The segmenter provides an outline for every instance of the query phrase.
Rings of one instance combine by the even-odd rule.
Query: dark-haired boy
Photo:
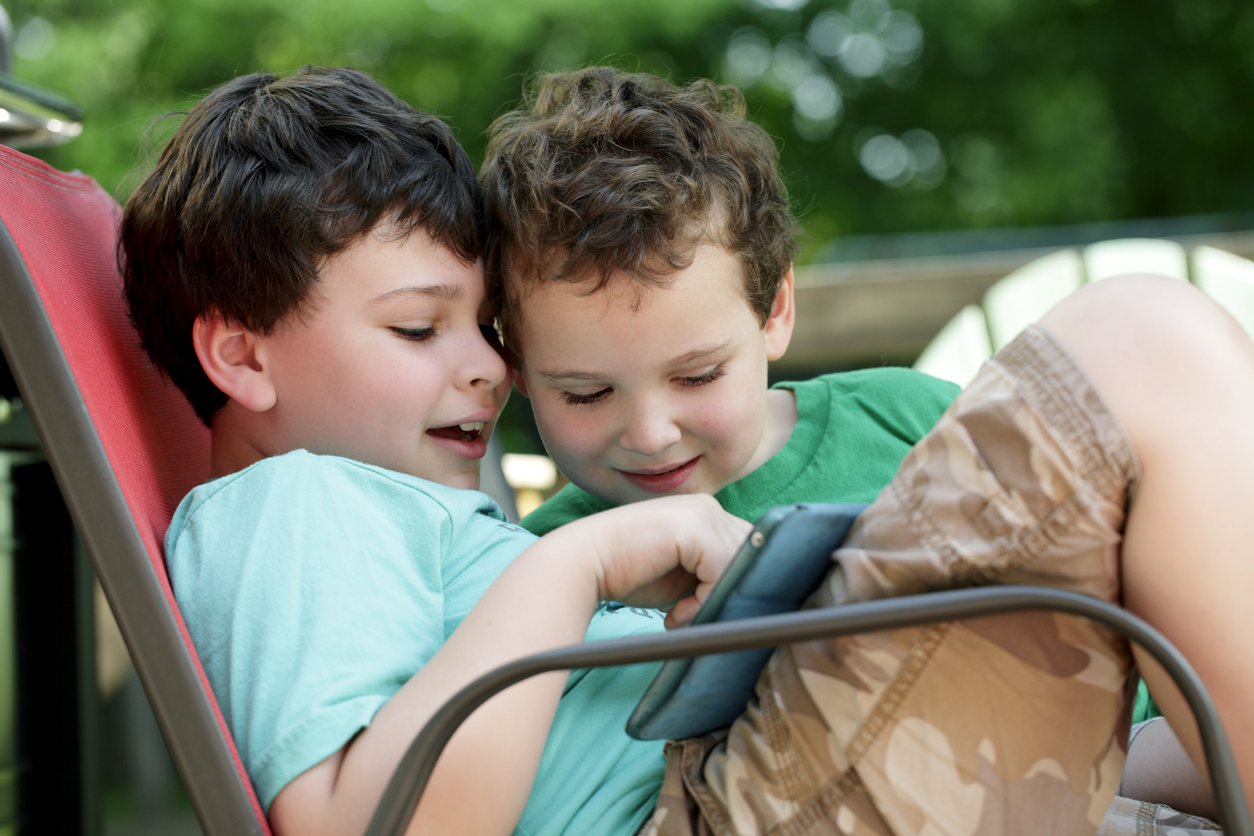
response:
[[[1215,502],[1235,508],[1254,494],[1254,477],[1222,450],[1251,446],[1250,432],[1230,417],[1254,398],[1254,349],[1224,313],[1184,285],[1146,278],[1097,284],[1067,301],[995,358],[929,434],[955,390],[909,371],[877,370],[766,389],[766,362],[783,354],[792,332],[794,228],[768,136],[745,120],[739,94],[704,81],[682,88],[652,77],[596,68],[541,78],[526,107],[497,121],[482,176],[491,214],[488,269],[519,388],[530,398],[546,448],[573,484],[523,522],[539,533],[600,510],[660,495],[707,492],[748,520],[776,503],[878,499],[835,558],[841,566],[810,602],[817,605],[980,583],[1043,582],[1121,601],[1166,632],[1229,695],[1226,712],[1248,773],[1254,766],[1254,735],[1239,681],[1254,681],[1252,666],[1233,671],[1231,642],[1247,642],[1241,609],[1254,579],[1236,519],[1205,525]],[[831,818],[842,832],[1079,832],[1096,829],[1114,793],[1123,759],[1126,685],[1133,669],[1127,647],[1068,617],[1023,616],[803,646],[775,654],[745,721],[732,727],[730,741],[686,742],[671,784],[678,812],[694,796],[708,820],[725,820],[739,833]],[[1220,539],[1200,580],[1183,596],[1175,579],[1199,529]],[[1193,728],[1177,697],[1167,715],[1198,757]],[[1136,651],[1151,686],[1170,695],[1170,684]],[[1234,608],[1201,632],[1194,617],[1212,607]],[[1217,342],[1193,354],[1201,333]],[[923,436],[891,483],[900,459]]]
[[[489,498],[477,492],[478,463],[509,386],[487,303],[481,264],[481,213],[474,172],[446,125],[414,111],[360,72],[309,67],[286,78],[254,74],[223,85],[194,107],[126,206],[121,231],[126,289],[133,319],[151,356],[183,390],[212,431],[212,480],[191,492],[177,510],[164,543],[172,585],[201,661],[276,834],[361,834],[404,748],[435,709],[462,685],[501,662],[557,645],[657,629],[655,620],[629,610],[596,612],[601,599],[635,595],[643,606],[663,605],[714,579],[749,528],[706,497],[671,499],[595,517],[540,540],[507,523]],[[637,668],[547,676],[511,689],[474,714],[444,755],[412,826],[431,833],[633,833],[652,812],[663,770],[662,744],[631,741],[621,727],[650,672]]]

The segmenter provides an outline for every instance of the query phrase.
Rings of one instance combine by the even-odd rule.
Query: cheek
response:
[[[612,433],[604,410],[581,411],[549,399],[532,401],[537,427],[548,452],[559,464],[564,462],[569,466],[597,457],[607,444],[606,440]]]
[[[690,426],[692,431],[703,438],[717,450],[732,455],[739,455],[746,449],[754,448],[761,433],[760,427],[764,419],[764,399],[760,396],[754,397],[748,392],[727,386],[723,391],[704,399],[692,414]]]
[[[347,391],[355,392],[356,398],[347,405],[349,409],[361,413],[360,404],[370,404],[376,420],[393,424],[416,426],[428,421],[447,388],[447,375],[441,362],[435,357],[418,357],[402,352],[390,357],[379,356],[373,362],[357,365],[350,370],[351,378],[346,381]]]
[[[363,397],[376,397],[390,389],[394,393],[401,390],[402,378],[405,373],[404,358],[397,358],[388,352],[392,347],[386,341],[378,342],[359,338],[355,340],[347,337],[336,341],[319,334],[317,340],[311,339],[297,346],[294,355],[302,364],[302,388],[307,393],[343,404],[363,403]]]

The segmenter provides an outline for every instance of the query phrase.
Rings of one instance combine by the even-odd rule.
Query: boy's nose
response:
[[[470,339],[460,371],[461,383],[470,386],[482,385],[493,388],[503,382],[508,374],[508,368],[499,350],[480,333]]]
[[[679,427],[662,404],[654,401],[642,404],[634,410],[620,435],[619,443],[621,447],[631,452],[646,456],[657,456],[681,439],[682,433]]]

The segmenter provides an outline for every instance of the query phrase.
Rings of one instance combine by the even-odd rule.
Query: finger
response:
[[[700,609],[700,601],[693,595],[677,602],[668,613],[666,619],[667,629],[680,626],[684,626],[690,623]]]
[[[684,569],[677,567],[659,578],[627,593],[614,594],[614,599],[629,605],[656,608],[663,608],[671,606],[678,600],[692,595],[696,586],[696,579]]]
[[[710,580],[706,580],[700,581],[692,592],[693,599],[697,602],[698,606],[704,603],[715,586],[718,579],[717,577]]]

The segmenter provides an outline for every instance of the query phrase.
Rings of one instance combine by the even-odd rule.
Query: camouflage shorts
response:
[[[1095,834],[1120,785],[1135,676],[1129,646],[1107,628],[1073,616],[1032,612],[800,644],[777,650],[758,683],[758,698],[726,733],[669,744],[667,776],[657,810],[641,834],[845,834],[1001,836],[1005,834]],[[1009,583],[1044,584],[1119,601],[1119,544],[1126,508],[1140,471],[1131,443],[1078,367],[1044,330],[1031,328],[997,354],[903,462],[897,475],[862,516],[834,559],[839,566],[806,605],[815,607],[957,587]]]

